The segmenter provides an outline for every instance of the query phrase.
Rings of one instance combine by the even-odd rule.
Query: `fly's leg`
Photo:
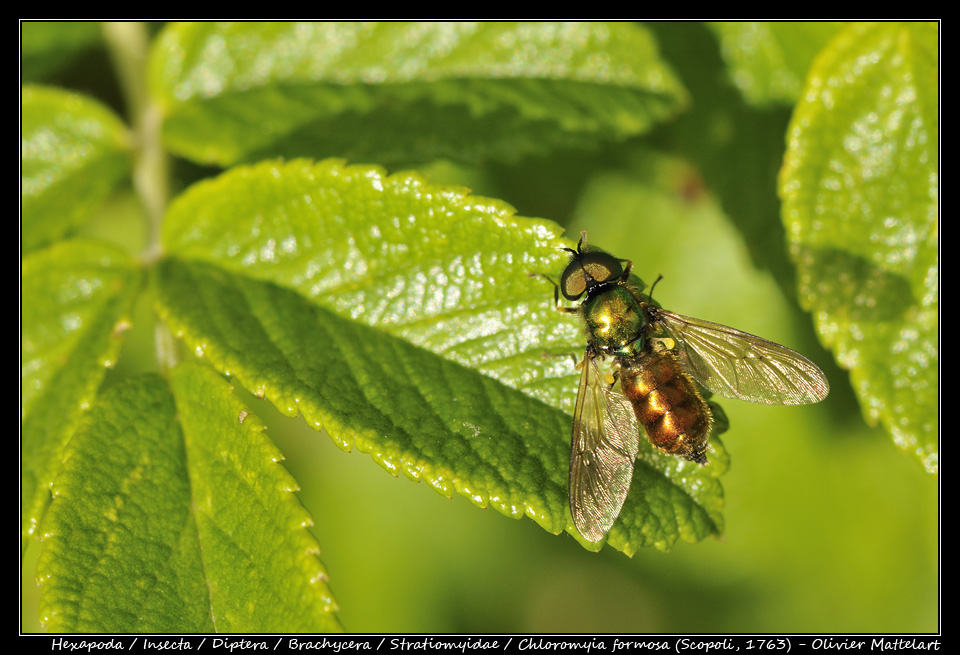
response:
[[[552,284],[554,288],[554,293],[555,309],[562,313],[579,313],[580,309],[579,306],[571,307],[562,306],[559,299],[560,290],[559,285],[548,276],[540,273],[528,273],[529,278],[541,278],[546,280]]]

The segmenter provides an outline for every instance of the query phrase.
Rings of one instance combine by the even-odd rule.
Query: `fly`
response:
[[[769,405],[796,405],[820,402],[830,390],[824,373],[807,358],[787,347],[726,326],[662,310],[629,277],[633,263],[587,245],[584,232],[575,250],[564,248],[572,256],[555,288],[555,301],[558,311],[581,314],[587,338],[573,420],[568,491],[571,513],[578,532],[590,542],[601,541],[617,518],[628,493],[639,448],[640,426],[658,449],[706,465],[705,451],[714,419],[695,382],[718,396]],[[598,363],[612,358],[612,378],[604,376]],[[574,307],[560,306],[560,293],[568,301],[584,300]],[[614,389],[614,380],[620,381],[620,390]]]

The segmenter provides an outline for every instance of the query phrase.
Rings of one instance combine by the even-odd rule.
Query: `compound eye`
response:
[[[567,300],[574,301],[580,298],[587,289],[587,285],[584,270],[578,259],[574,259],[566,268],[561,277],[560,289],[562,293]]]
[[[608,253],[598,250],[578,253],[569,264],[561,277],[561,290],[565,298],[572,301],[577,299],[596,285],[621,277],[623,268],[619,260]]]
[[[622,265],[618,259],[608,253],[601,251],[592,251],[584,254],[581,259],[582,265],[588,276],[598,283],[606,282],[621,276],[623,271]]]

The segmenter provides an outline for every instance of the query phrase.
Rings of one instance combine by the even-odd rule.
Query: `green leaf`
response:
[[[21,25],[21,72],[22,80],[29,81],[36,80],[57,69],[71,58],[86,49],[100,42],[102,38],[99,25],[95,22],[68,21],[52,22],[24,21]]]
[[[305,528],[311,518],[291,493],[297,486],[279,463],[280,454],[262,434],[263,424],[233,396],[230,387],[213,372],[195,365],[182,365],[172,372],[170,385],[156,375],[127,380],[104,394],[69,446],[62,471],[53,485],[54,500],[44,524],[44,548],[37,568],[43,587],[40,615],[51,631],[144,632],[187,632],[326,631],[339,629],[316,542]]]
[[[33,533],[49,498],[48,489],[61,463],[64,445],[73,433],[82,415],[92,404],[107,367],[113,366],[120,350],[121,336],[131,325],[130,317],[134,300],[141,287],[141,274],[131,257],[113,247],[93,242],[66,242],[26,256],[22,262],[21,418],[22,422],[22,445],[21,505],[23,538]]]
[[[853,24],[841,33],[816,61],[789,131],[789,148],[781,179],[784,219],[798,266],[802,302],[814,311],[821,337],[834,351],[841,365],[848,368],[868,421],[881,422],[901,448],[914,454],[931,473],[938,470],[938,108],[937,25],[918,23]]]
[[[710,24],[721,43],[722,54],[730,69],[731,79],[750,103],[761,105],[777,102],[793,103],[799,100],[808,71],[817,54],[842,27],[844,23],[816,22],[724,22]]]
[[[157,299],[162,316],[196,353],[287,414],[301,413],[310,426],[325,427],[338,446],[367,452],[388,471],[426,482],[445,495],[455,492],[510,516],[528,515],[550,532],[574,531],[566,502],[570,419],[578,377],[569,356],[544,358],[544,353],[582,353],[584,341],[575,317],[564,318],[554,310],[552,286],[530,272],[559,272],[566,263],[556,225],[514,216],[514,209],[500,202],[470,196],[462,189],[433,187],[412,173],[387,176],[374,167],[297,161],[240,168],[189,189],[168,211],[163,238],[170,257],[157,268]],[[726,467],[720,443],[713,445],[715,465],[703,468],[658,454],[645,442],[631,494],[609,541],[629,554],[642,545],[670,546],[679,537],[693,542],[722,530],[720,475]]]
[[[676,113],[686,101],[685,91],[658,54],[654,40],[644,28],[629,24],[398,23],[360,24],[338,23],[298,23],[182,24],[169,26],[155,45],[150,60],[152,88],[165,110],[164,138],[171,150],[194,160],[222,165],[274,156],[341,156],[383,163],[421,161],[447,156],[464,161],[507,160],[557,147],[582,146],[638,134]]]
[[[94,208],[100,204],[129,169],[130,138],[127,129],[116,115],[98,102],[80,95],[46,87],[27,86],[22,89],[22,128],[21,147],[22,169],[22,248],[29,250],[59,238],[89,218]]]
[[[209,262],[234,273],[280,284],[351,319],[377,327],[497,379],[513,380],[515,385],[555,405],[573,408],[573,400],[561,401],[577,378],[566,360],[559,359],[544,367],[543,348],[566,353],[583,340],[575,320],[558,323],[549,283],[529,280],[529,273],[562,271],[567,257],[560,251],[556,224],[514,216],[514,209],[501,201],[469,196],[464,188],[430,186],[414,172],[388,176],[376,167],[346,166],[336,159],[317,163],[299,160],[283,164],[274,162],[237,168],[211,181],[198,184],[172,204],[164,223],[163,240],[166,251],[182,258]]]

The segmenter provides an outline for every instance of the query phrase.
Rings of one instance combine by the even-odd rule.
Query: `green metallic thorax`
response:
[[[581,311],[586,325],[588,339],[593,346],[602,352],[615,357],[630,357],[642,351],[644,332],[648,324],[641,305],[637,298],[626,284],[610,283],[596,290],[581,304]]]

